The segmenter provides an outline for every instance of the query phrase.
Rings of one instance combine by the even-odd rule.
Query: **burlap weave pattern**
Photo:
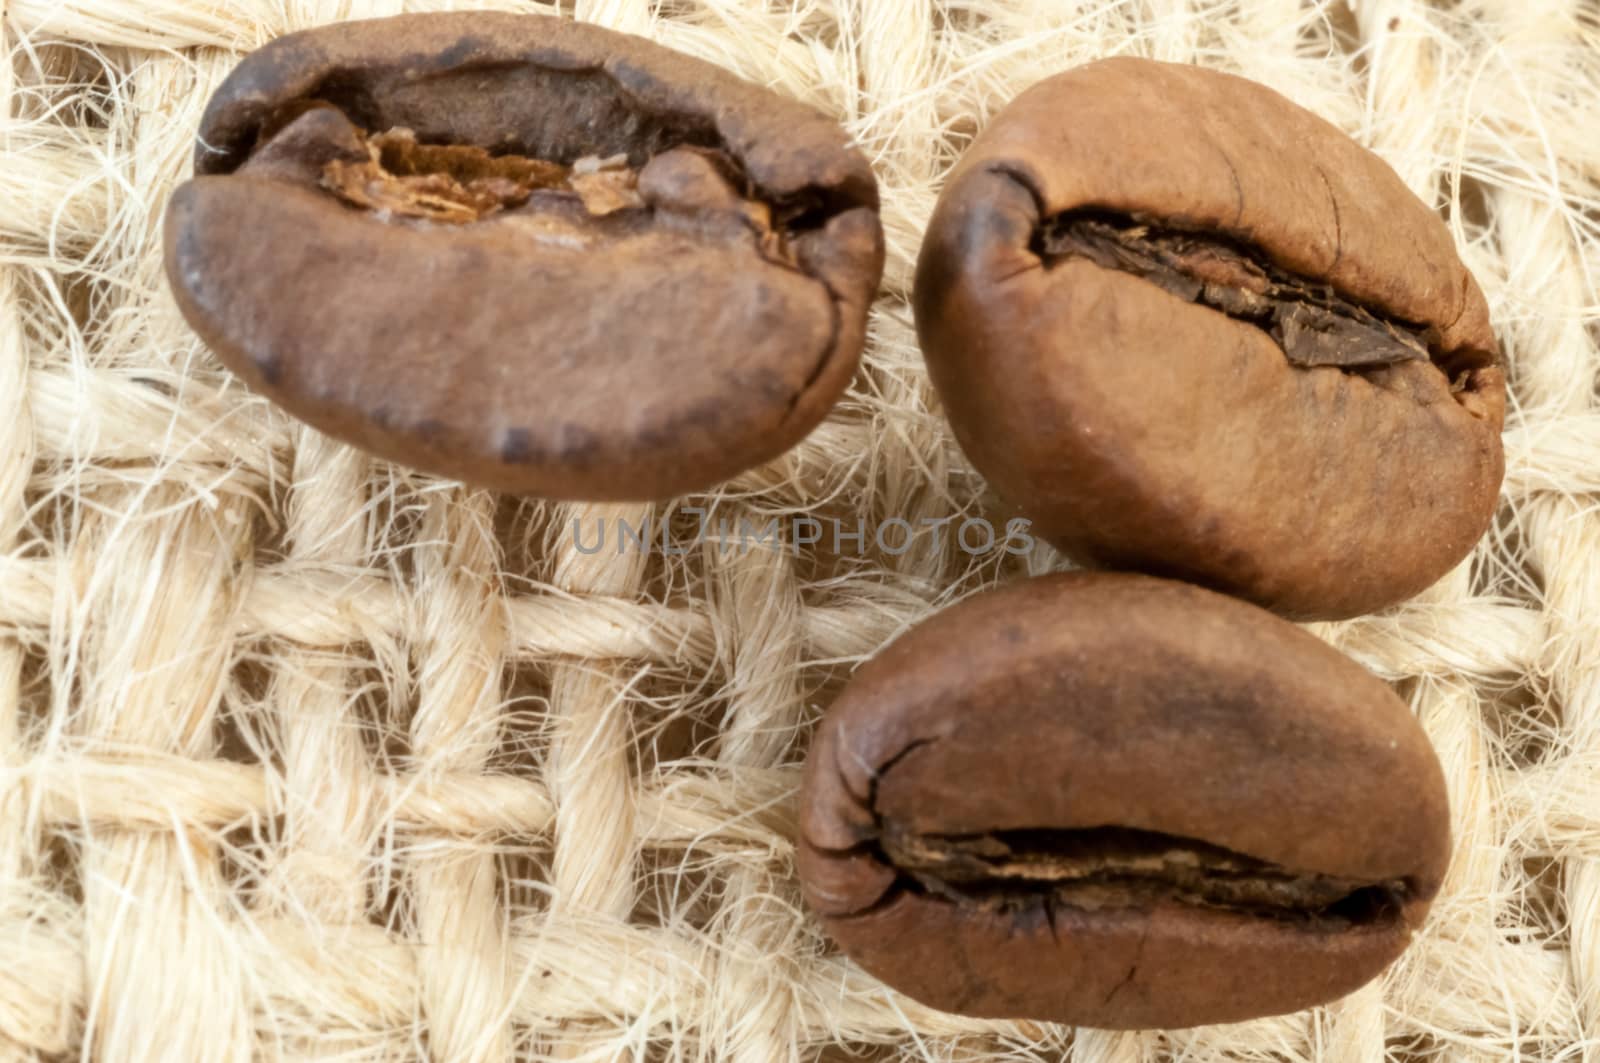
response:
[[[0,124],[0,1059],[717,1059],[744,1063],[825,1058],[1372,1061],[1600,1058],[1600,18],[1590,0],[1324,3],[1281,0],[580,0],[563,11],[699,55],[839,116],[876,161],[890,254],[865,369],[835,415],[792,454],[711,494],[656,506],[553,505],[499,497],[379,464],[292,422],[240,387],[185,329],[160,276],[160,213],[188,158],[204,99],[241,53],[280,33],[329,21],[464,4],[423,0],[6,0]],[[1382,981],[1327,1009],[1220,1029],[1117,1035],[947,1017],[889,992],[831,951],[801,909],[792,868],[793,797],[810,728],[854,663],[930,610],[984,584],[1060,565],[1043,546],[1022,557],[933,545],[934,520],[993,512],[944,424],[920,363],[906,303],[917,245],[942,173],[989,114],[1036,78],[1113,52],[1197,62],[1260,79],[1351,131],[1442,212],[1487,293],[1513,369],[1507,480],[1497,527],[1467,564],[1411,605],[1316,631],[1398,686],[1433,738],[1449,777],[1457,842],[1447,888],[1421,941]],[[824,520],[819,544],[741,548],[735,529],[802,516]],[[617,519],[668,527],[670,549],[616,551]],[[873,532],[891,516],[922,530],[909,550],[896,526],[881,545]]]

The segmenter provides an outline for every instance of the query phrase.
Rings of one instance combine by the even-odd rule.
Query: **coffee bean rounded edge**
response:
[[[884,257],[876,185],[867,162],[836,124],[812,109],[643,39],[553,17],[463,11],[351,22],[284,36],[246,57],[210,101],[200,131],[195,177],[173,195],[165,226],[166,271],[184,317],[225,363],[256,389],[317,428],[389,459],[489,487],[553,498],[649,500],[705,488],[784,452],[820,422],[853,376]]]
[[[1446,225],[1383,162],[1331,125],[1260,85],[1218,71],[1119,57],[1072,70],[1032,86],[994,118],[949,177],[919,255],[915,294],[917,326],[928,366],[962,448],[1003,500],[1033,520],[1035,531],[1083,564],[1185,578],[1305,619],[1352,616],[1404,599],[1435,581],[1468,554],[1492,518],[1503,468],[1504,378],[1484,296],[1457,255]]]
[[[1450,845],[1446,791],[1438,760],[1407,706],[1382,682],[1313,636],[1255,606],[1189,585],[1136,575],[1073,573],[1039,578],[969,599],[920,624],[862,667],[824,718],[808,756],[801,801],[797,860],[807,902],[842,949],[876,977],[931,1006],[976,1017],[1035,1019],[1109,1028],[1172,1028],[1286,1013],[1342,996],[1374,977],[1402,952],[1430,906],[1446,869]]]

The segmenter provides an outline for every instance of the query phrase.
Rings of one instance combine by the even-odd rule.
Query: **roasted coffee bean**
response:
[[[823,720],[807,761],[800,813],[799,866],[807,901],[842,949],[883,981],[934,1007],[981,1017],[1037,1019],[1112,1028],[1180,1027],[1288,1012],[1342,996],[1372,978],[1401,953],[1426,914],[1446,868],[1450,844],[1445,786],[1437,759],[1407,707],[1381,681],[1304,631],[1252,605],[1186,584],[1126,574],[1074,573],[1040,578],[969,599],[912,629],[859,671]]]
[[[167,273],[183,314],[223,361],[258,390],[321,430],[396,461],[494,488],[563,499],[656,499],[706,487],[786,451],[824,417],[854,373],[883,254],[874,178],[839,126],[809,108],[642,39],[556,18],[470,12],[355,22],[289,35],[246,57],[211,100],[200,130],[195,177],[173,196],[166,222]]]
[[[1260,85],[1217,72],[1134,59],[1112,59],[1055,76],[1026,91],[991,122],[947,181],[920,256],[915,296],[918,330],[930,370],[962,448],[1004,501],[1034,520],[1034,530],[1086,566],[1145,571],[1199,582],[1300,618],[1348,617],[1404,599],[1438,579],[1466,555],[1491,520],[1501,479],[1504,379],[1484,297],[1457,255],[1446,226],[1377,158],[1330,125]]]

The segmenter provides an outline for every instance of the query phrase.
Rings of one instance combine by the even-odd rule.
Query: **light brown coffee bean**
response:
[[[256,388],[317,428],[394,460],[490,487],[562,499],[656,499],[707,487],[789,449],[827,413],[855,371],[883,254],[875,182],[865,159],[826,117],[712,66],[634,37],[556,18],[463,11],[347,23],[285,36],[246,58],[219,89],[203,119],[194,178],[173,196],[166,222],[166,270],[183,314],[223,361]]]
[[[863,667],[828,712],[808,757],[801,803],[798,860],[806,897],[831,937],[869,972],[928,1005],[974,1016],[1028,1018],[1113,1028],[1178,1027],[1284,1013],[1337,998],[1371,979],[1400,954],[1421,924],[1446,870],[1450,845],[1446,793],[1438,760],[1406,706],[1380,681],[1314,637],[1254,606],[1189,585],[1133,575],[1074,573],[1036,579],[971,598],[919,625]]]
[[[1379,159],[1332,126],[1259,84],[1194,67],[1123,58],[1094,63],[1043,81],[1018,97],[986,128],[946,183],[920,255],[915,297],[918,328],[928,365],[961,446],[1003,499],[1034,521],[1034,530],[1085,565],[1152,572],[1201,583],[1301,618],[1353,616],[1404,599],[1438,579],[1467,554],[1491,520],[1501,479],[1504,379],[1485,301],[1439,218]]]

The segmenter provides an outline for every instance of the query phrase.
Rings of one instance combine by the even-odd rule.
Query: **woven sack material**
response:
[[[125,1060],[982,1060],[1580,1060],[1600,1051],[1600,23],[1588,0],[1316,3],[1269,0],[578,0],[560,13],[656,39],[835,114],[871,156],[882,183],[888,262],[864,367],[839,409],[795,451],[708,494],[656,505],[560,505],[499,496],[382,464],[299,425],[245,390],[184,327],[161,276],[160,215],[189,161],[204,101],[241,54],[284,32],[344,19],[464,5],[430,0],[7,0],[0,74],[0,1059]],[[831,950],[801,906],[792,863],[797,772],[815,722],[856,663],[929,612],[992,583],[1064,566],[1045,546],[1010,553],[966,520],[1000,513],[953,442],[918,355],[908,304],[914,258],[944,172],[1004,101],[1041,76],[1111,53],[1198,63],[1263,81],[1369,144],[1445,219],[1489,299],[1512,370],[1506,482],[1497,523],[1469,561],[1418,599],[1381,615],[1311,629],[1398,687],[1436,744],[1448,779],[1456,838],[1452,871],[1424,934],[1385,977],[1333,1006],[1237,1026],[1121,1035],[948,1016],[890,991]],[[650,528],[651,548],[617,547],[619,522]]]

